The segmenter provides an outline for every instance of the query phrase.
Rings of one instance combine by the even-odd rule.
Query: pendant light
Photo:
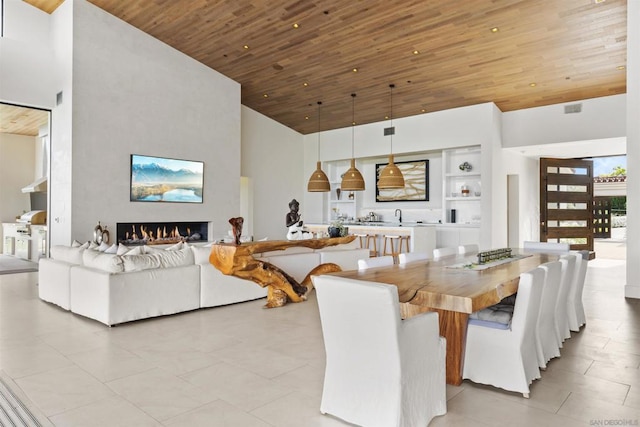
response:
[[[351,94],[352,100],[352,155],[350,163],[350,167],[343,175],[341,183],[341,190],[345,191],[360,191],[365,190],[365,183],[362,175],[355,165],[354,150],[355,115],[355,101],[356,93]]]
[[[390,121],[391,125],[390,130],[390,151],[388,164],[384,167],[379,176],[377,185],[379,189],[393,189],[404,188],[405,184],[402,173],[398,167],[394,164],[393,153],[393,136],[394,132],[393,123],[393,115],[392,111],[393,105],[393,92],[394,84],[390,84],[391,100],[390,117]]]
[[[308,192],[330,192],[330,184],[327,175],[323,172],[321,168],[320,153],[320,111],[322,102],[318,100],[318,158],[316,170],[312,174],[308,182],[308,186],[307,188]]]

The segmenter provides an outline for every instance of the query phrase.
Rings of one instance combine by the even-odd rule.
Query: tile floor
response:
[[[185,426],[194,427],[341,426],[347,424],[319,413],[324,367],[324,350],[315,297],[305,303],[288,305],[280,309],[264,310],[260,301],[196,311],[173,316],[140,321],[110,328],[40,301],[37,296],[37,272],[0,276],[0,376],[11,385],[47,426]],[[639,425],[640,416],[640,301],[624,299],[625,261],[598,259],[590,262],[584,298],[588,320],[586,328],[565,342],[561,358],[552,361],[542,379],[534,382],[530,398],[465,381],[461,387],[448,386],[448,414],[433,420],[431,426],[550,426]]]

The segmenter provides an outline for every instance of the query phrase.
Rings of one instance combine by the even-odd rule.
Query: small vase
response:
[[[330,237],[334,238],[336,237],[340,237],[341,235],[341,229],[337,227],[328,227],[329,238]]]

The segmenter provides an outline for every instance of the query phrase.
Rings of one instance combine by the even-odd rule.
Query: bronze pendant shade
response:
[[[380,173],[377,185],[378,189],[396,189],[405,187],[405,183],[403,175],[399,168],[395,165],[393,155],[393,130],[392,131],[390,137],[390,147],[389,162]],[[391,100],[391,109],[390,116],[391,128],[393,129],[393,118],[392,112],[393,102],[393,92],[394,84],[390,84]]]
[[[350,168],[343,174],[341,184],[341,190],[346,191],[361,191],[365,190],[365,182],[363,177],[359,170],[356,168],[354,154],[354,142],[355,120],[355,101],[356,93],[351,94],[352,98],[352,157],[350,161]]]
[[[329,192],[331,188],[330,189],[330,184],[327,176],[322,170],[320,158],[320,107],[322,103],[321,101],[318,101],[318,158],[316,170],[314,171],[309,179],[307,189],[308,192]]]

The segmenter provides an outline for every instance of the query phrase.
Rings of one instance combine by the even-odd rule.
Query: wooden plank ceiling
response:
[[[27,136],[37,136],[40,128],[48,123],[49,117],[49,113],[46,111],[9,105],[0,103],[0,133],[8,133]]]
[[[392,117],[396,118],[493,101],[502,112],[624,93],[626,89],[626,0],[326,0],[89,0],[90,2],[240,83],[242,87],[242,104],[304,134],[318,131],[318,101],[322,101],[321,128],[325,130],[350,126],[352,119],[351,93],[356,93],[355,115],[357,124],[386,120],[391,110],[389,83],[395,83]],[[61,0],[24,0],[50,13]]]

